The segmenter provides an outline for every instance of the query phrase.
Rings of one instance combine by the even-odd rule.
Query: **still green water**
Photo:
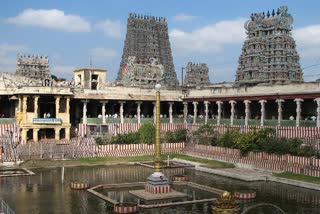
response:
[[[21,213],[36,214],[40,213],[49,214],[64,213],[62,214],[75,213],[113,213],[112,207],[104,201],[85,191],[70,190],[69,185],[72,180],[87,181],[93,186],[101,184],[120,183],[144,181],[153,171],[152,169],[135,165],[128,166],[122,165],[116,166],[103,166],[71,167],[65,168],[64,184],[61,181],[61,168],[41,169],[34,169],[35,175],[31,176],[12,177],[0,178],[0,198],[4,199],[17,214]],[[270,182],[253,182],[249,183],[195,171],[191,168],[187,169],[180,168],[176,169],[167,169],[163,171],[169,177],[176,174],[185,173],[189,178],[193,182],[225,190],[232,192],[236,190],[253,190],[257,192],[257,197],[255,201],[241,205],[244,209],[261,202],[272,204],[281,208],[285,213],[292,214],[301,213],[316,214],[320,213],[320,191],[316,191]],[[210,204],[202,204],[154,209],[141,211],[140,213],[162,213],[166,214],[181,213],[185,214],[190,213],[201,214],[211,213]],[[247,213],[280,213],[275,207],[267,206],[260,206],[251,210]]]

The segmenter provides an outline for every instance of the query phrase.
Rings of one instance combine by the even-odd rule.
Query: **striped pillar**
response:
[[[304,100],[300,98],[296,98],[295,100],[294,98],[294,102],[296,102],[296,127],[299,127],[300,126],[301,114],[301,105]]]
[[[282,116],[283,118],[282,114],[282,110],[283,112],[282,107],[282,103],[285,102],[283,99],[278,99],[276,100],[278,107],[278,126],[281,126]]]
[[[221,116],[222,110],[222,106],[223,102],[221,101],[217,101],[216,103],[218,106],[218,112],[217,121],[217,125],[220,125]]]
[[[259,100],[259,102],[261,106],[261,118],[260,125],[263,126],[264,126],[265,114],[265,103],[268,101],[264,100]]]
[[[230,121],[230,125],[233,125],[234,121],[235,107],[236,101],[233,100],[229,101],[229,102],[231,106],[231,112]]]
[[[249,100],[244,100],[245,108],[245,125],[248,126],[249,119],[250,115],[250,105],[251,101]]]
[[[209,109],[208,109],[210,102],[208,101],[204,101],[205,109],[205,124],[209,123],[208,122],[208,117]]]
[[[193,124],[197,123],[196,122],[197,114],[197,108],[198,102],[192,102],[194,106],[194,113]]]
[[[320,128],[320,98],[317,98],[313,100],[317,103],[317,120],[316,118],[317,123],[316,123],[318,128],[319,126]]]

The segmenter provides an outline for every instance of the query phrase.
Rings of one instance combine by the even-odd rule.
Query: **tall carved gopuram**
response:
[[[141,86],[154,87],[155,82],[159,82],[163,87],[172,88],[178,86],[178,82],[174,66],[168,32],[168,27],[165,18],[159,17],[139,15],[130,12],[127,25],[127,30],[121,63],[117,78],[117,82],[124,85],[133,86]]]
[[[293,21],[292,15],[288,13],[288,8],[285,6],[281,6],[275,13],[275,11],[264,13],[255,13],[251,14],[251,19],[245,23],[244,27],[248,36],[245,41],[239,59],[239,63],[236,75],[236,82],[243,83],[250,83],[269,82],[274,83],[299,82],[303,82],[303,73],[300,64],[295,42],[291,34]]]

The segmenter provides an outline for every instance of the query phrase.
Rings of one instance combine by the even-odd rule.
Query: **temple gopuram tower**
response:
[[[28,55],[19,55],[18,53],[17,60],[17,65],[16,74],[23,76],[32,78],[37,79],[44,79],[51,78],[51,76],[49,68],[49,61],[48,56]]]
[[[127,25],[127,30],[121,63],[117,78],[117,83],[122,83],[126,80],[127,85],[135,86],[137,81],[137,72],[138,74],[139,83],[153,88],[155,82],[159,82],[163,87],[172,88],[178,86],[178,82],[175,71],[169,39],[167,23],[164,17],[159,17],[139,15],[130,12]],[[156,66],[160,67],[160,69],[147,69],[148,65],[153,66],[156,58]],[[129,67],[137,67],[139,71],[132,71],[132,69],[126,69]],[[161,66],[163,66],[163,73],[158,71],[161,70]],[[130,83],[132,79],[133,83],[131,85]]]
[[[209,69],[206,63],[196,63],[188,62],[187,66],[186,67],[186,74],[184,82],[184,85],[187,86],[193,87],[202,86],[210,84],[209,77],[208,72],[209,74]]]
[[[287,12],[288,8],[285,6],[281,6],[275,13],[275,11],[264,13],[255,13],[251,15],[251,19],[245,23],[244,27],[248,36],[245,40],[239,60],[239,65],[236,74],[236,82],[243,83],[250,83],[269,82],[274,83],[278,82],[282,83],[289,82],[303,82],[303,74],[299,60],[299,56],[296,50],[296,45],[291,33],[293,21],[293,17]]]

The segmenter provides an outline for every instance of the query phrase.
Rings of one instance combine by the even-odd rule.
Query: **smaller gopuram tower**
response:
[[[206,85],[210,84],[209,77],[208,72],[209,74],[209,70],[207,64],[203,63],[197,63],[188,62],[187,66],[186,67],[186,75],[184,81],[184,85],[194,87]]]
[[[22,55],[18,54],[17,59],[17,63],[16,74],[23,76],[32,78],[37,79],[44,79],[51,78],[51,76],[49,68],[49,61],[48,56],[30,55]]]
[[[250,83],[269,82],[274,83],[278,82],[282,83],[289,82],[303,82],[303,73],[300,64],[295,42],[291,34],[293,21],[293,17],[287,12],[288,10],[287,6],[281,6],[275,13],[275,11],[264,13],[255,13],[251,14],[251,19],[245,23],[244,27],[248,36],[245,41],[239,59],[239,63],[236,75],[236,82],[245,83]]]

